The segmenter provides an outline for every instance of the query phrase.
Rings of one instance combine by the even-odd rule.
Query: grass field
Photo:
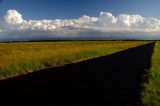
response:
[[[92,58],[102,56],[123,50],[140,45],[141,45],[148,42],[139,42],[135,41],[131,42],[125,41],[121,42],[121,41],[81,41],[73,42],[75,41],[71,42],[29,42],[9,43],[0,43],[0,79],[3,79],[20,75],[24,74],[49,67],[54,67],[62,65],[76,62],[81,61]]]
[[[154,52],[152,58],[152,64],[151,64],[152,66],[150,70],[147,72],[149,72],[148,75],[149,79],[148,77],[148,82],[144,85],[145,89],[143,93],[142,92],[142,97],[143,105],[146,106],[160,106],[160,42],[157,42],[155,48],[154,47]]]

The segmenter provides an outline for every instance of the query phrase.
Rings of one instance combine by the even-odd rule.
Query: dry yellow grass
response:
[[[79,41],[75,42],[73,41],[71,42],[29,42],[9,43],[0,43],[0,79],[2,79],[19,75],[34,71],[40,69],[46,68],[50,66],[54,67],[57,66],[67,64],[84,60],[91,58],[97,57],[109,54],[133,47],[146,43],[148,42],[141,42],[135,41],[131,42],[125,41]]]

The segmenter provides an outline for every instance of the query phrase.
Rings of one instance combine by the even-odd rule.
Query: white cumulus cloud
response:
[[[131,15],[121,14],[115,18],[117,18],[117,25],[121,27],[132,27],[139,28],[138,25],[139,24],[144,23],[142,22],[146,19],[139,15]]]
[[[97,20],[94,24],[95,27],[102,27],[106,28],[107,27],[112,27],[116,25],[117,20],[111,13],[105,12],[101,12],[100,15]]]
[[[53,31],[58,28],[68,27],[69,26],[77,28],[86,28],[90,29],[90,28],[99,29],[103,29],[122,30],[130,30],[134,31],[138,30],[149,31],[159,31],[160,29],[160,20],[155,18],[145,18],[139,15],[133,15],[121,14],[117,16],[113,16],[112,13],[106,12],[101,12],[99,16],[97,17],[90,17],[85,15],[77,19],[70,19],[62,20],[58,19],[50,20],[27,20],[23,19],[21,14],[18,11],[14,10],[8,10],[8,11],[5,17],[4,16],[5,21],[11,29],[18,30],[29,30],[48,31]]]
[[[4,17],[7,23],[12,25],[13,23],[13,25],[17,24],[21,24],[23,21],[22,15],[17,11],[15,10],[8,10],[8,11],[5,17]]]
[[[30,30],[47,31],[53,31],[57,28],[60,28],[68,26],[79,27],[83,27],[87,26],[86,24],[90,22],[93,22],[97,20],[98,19],[94,17],[90,17],[85,15],[82,17],[78,19],[62,20],[58,19],[52,20],[25,20],[23,19],[21,14],[18,11],[14,10],[8,10],[7,15],[4,17],[5,21],[11,29],[18,30]]]
[[[93,36],[96,34],[103,35],[103,37],[107,36],[109,33],[109,36],[119,32],[122,33],[127,33],[129,37],[129,32],[132,32],[131,36],[135,35],[132,33],[138,34],[140,31],[143,36],[142,32],[148,33],[156,32],[157,35],[159,34],[157,32],[160,32],[160,19],[154,18],[146,18],[142,16],[138,15],[119,14],[118,16],[114,16],[112,13],[106,12],[101,12],[99,16],[95,17],[92,17],[85,15],[77,19],[67,19],[63,20],[59,19],[47,20],[25,20],[19,12],[15,10],[8,10],[6,15],[4,16],[4,20],[6,24],[5,27],[1,28],[0,33],[2,30],[4,31],[9,35],[14,32],[16,34],[20,36],[21,35],[25,35],[25,33],[27,33],[29,37],[33,37],[35,35],[39,35],[43,34],[44,36],[47,35],[54,37],[55,36],[68,36],[72,37],[77,36],[82,36],[79,34],[86,35],[84,34],[85,32],[87,37],[91,37],[92,35],[87,35],[87,33],[89,33],[93,34]],[[95,36],[98,37],[98,35]],[[102,33],[104,34],[99,34]]]

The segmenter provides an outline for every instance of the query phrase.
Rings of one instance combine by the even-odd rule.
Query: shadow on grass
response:
[[[31,106],[35,105],[36,106],[40,105],[47,106],[97,106],[122,106],[135,105],[139,100],[143,75],[146,73],[146,69],[150,68],[152,54],[155,43],[152,43],[133,48],[123,51],[110,55],[81,62],[63,66],[59,67],[42,70],[25,75],[3,81],[0,81],[0,96],[4,98],[0,100],[0,104],[3,101],[8,101],[3,105],[18,105],[25,106],[23,105]]]

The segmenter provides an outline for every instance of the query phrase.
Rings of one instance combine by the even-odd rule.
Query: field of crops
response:
[[[151,68],[148,72],[148,81],[144,86],[145,89],[142,95],[143,96],[142,99],[144,106],[160,106],[160,42],[157,42],[155,46],[154,51],[152,58],[152,61]]]
[[[108,41],[79,41],[75,42],[73,41],[71,42],[28,42],[8,43],[0,43],[0,79],[3,79],[20,75],[35,71],[39,69],[43,69],[49,67],[54,67],[62,65],[76,62],[81,61],[92,58],[102,56],[123,50],[140,45],[141,45],[148,42],[143,42],[132,41],[134,42],[122,41],[124,42],[118,41],[114,42]]]

